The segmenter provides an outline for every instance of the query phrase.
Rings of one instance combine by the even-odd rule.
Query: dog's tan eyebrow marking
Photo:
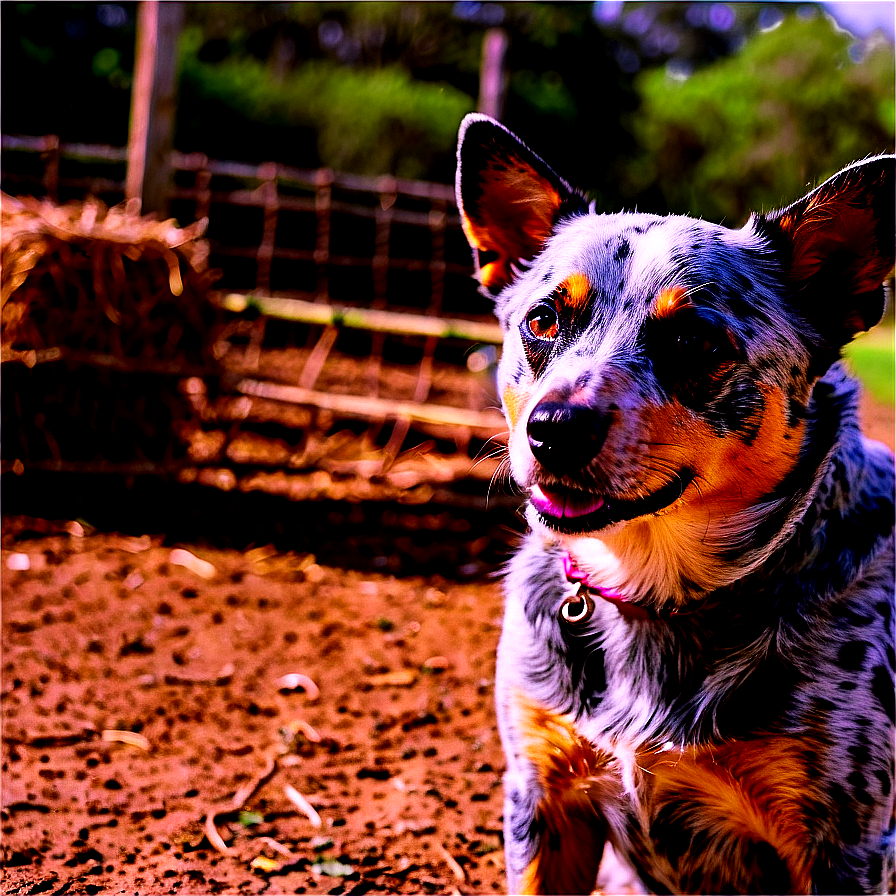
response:
[[[555,290],[558,302],[564,308],[573,313],[580,311],[584,308],[592,293],[591,283],[586,275],[580,272],[574,272],[564,279]]]
[[[660,291],[654,303],[652,315],[657,318],[663,318],[670,317],[681,308],[690,306],[689,291],[683,287],[676,286]]]

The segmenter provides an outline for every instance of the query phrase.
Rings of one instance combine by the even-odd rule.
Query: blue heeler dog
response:
[[[506,758],[505,839],[510,891],[524,893],[591,893],[607,843],[652,892],[665,893],[885,893],[894,878],[894,458],[885,446],[863,439],[857,421],[857,388],[839,361],[843,345],[881,320],[886,300],[882,283],[894,266],[894,156],[877,157],[848,167],[783,211],[755,215],[739,231],[684,217],[600,213],[509,131],[490,119],[472,114],[461,125],[457,198],[483,290],[492,295],[506,336],[498,378],[509,428],[509,471],[527,497],[528,535],[509,567],[496,682],[497,709]]]

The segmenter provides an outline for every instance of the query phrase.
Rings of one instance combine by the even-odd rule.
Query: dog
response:
[[[862,438],[857,419],[857,391],[840,358],[843,345],[878,322],[886,309],[883,283],[894,266],[894,156],[879,156],[851,165],[782,211],[755,215],[739,230],[685,217],[601,213],[511,132],[484,115],[464,118],[458,144],[457,201],[483,292],[491,296],[506,337],[496,379],[509,430],[507,451],[512,478],[526,496],[528,533],[507,567],[504,623],[496,660],[496,710],[506,758],[504,832],[509,890],[515,893],[591,893],[606,844],[655,893],[883,893],[892,885],[894,862],[894,458],[885,446]]]

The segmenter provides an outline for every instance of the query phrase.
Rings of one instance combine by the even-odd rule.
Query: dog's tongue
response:
[[[530,495],[531,501],[538,512],[558,518],[574,518],[584,516],[600,509],[604,503],[603,499],[581,492],[576,492],[562,488],[548,488],[534,484],[531,489]]]

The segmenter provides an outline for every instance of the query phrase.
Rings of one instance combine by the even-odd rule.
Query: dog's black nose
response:
[[[527,425],[527,436],[532,453],[540,464],[555,475],[577,474],[597,455],[606,438],[609,422],[607,416],[587,406],[546,401],[538,404],[531,413]]]

